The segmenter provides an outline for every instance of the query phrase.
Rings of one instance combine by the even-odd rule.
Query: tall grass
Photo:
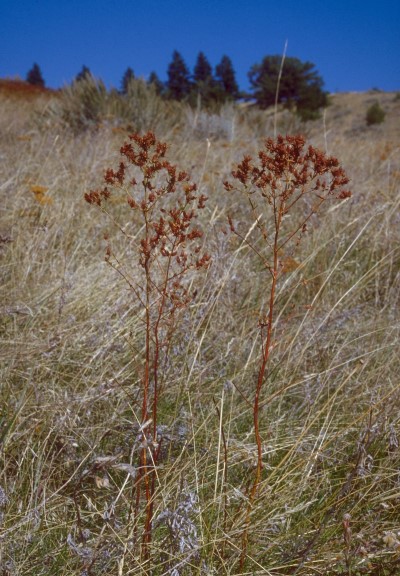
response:
[[[0,113],[1,348],[0,431],[0,565],[4,574],[241,574],[394,574],[398,573],[399,415],[399,296],[400,290],[398,140],[382,131],[345,133],[333,107],[322,121],[305,126],[311,143],[338,157],[350,177],[353,196],[344,209],[332,205],[303,240],[277,285],[276,333],[267,396],[260,403],[259,420],[264,477],[250,513],[250,529],[245,568],[241,569],[242,536],[248,517],[249,495],[258,461],[251,401],[259,365],[259,331],[256,320],[267,299],[265,285],[259,281],[262,270],[247,243],[230,234],[226,214],[237,215],[247,232],[255,222],[241,193],[224,191],[222,183],[245,154],[255,155],[274,128],[267,114],[255,120],[250,110],[233,109],[235,131],[225,134],[194,133],[192,124],[160,125],[160,133],[170,141],[170,159],[187,169],[208,201],[197,219],[213,261],[191,305],[185,310],[163,369],[164,389],[156,417],[163,436],[154,484],[153,537],[148,549],[153,563],[149,569],[133,536],[129,516],[134,500],[139,445],[142,374],[137,361],[142,349],[143,326],[127,284],[101,259],[106,222],[85,203],[83,195],[99,188],[105,168],[118,165],[118,151],[126,137],[111,123],[102,123],[94,130],[73,131],[64,123],[39,127],[31,108],[5,100]],[[133,219],[116,193],[110,205],[126,230]],[[113,249],[123,256],[129,256],[123,239],[110,229]],[[42,119],[49,102],[35,104]],[[387,127],[396,122],[388,106]]]

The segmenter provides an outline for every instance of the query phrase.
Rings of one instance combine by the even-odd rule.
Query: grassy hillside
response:
[[[304,124],[287,111],[261,111],[230,105],[212,113],[163,102],[137,84],[134,104],[104,95],[99,85],[87,96],[73,93],[23,96],[0,82],[0,370],[0,566],[2,575],[255,574],[287,575],[398,574],[400,542],[400,378],[399,342],[400,320],[400,99],[395,93],[335,94],[321,119]],[[208,200],[197,221],[204,232],[202,243],[213,260],[207,271],[190,279],[197,296],[181,313],[175,334],[161,353],[161,389],[159,398],[152,536],[144,555],[143,538],[146,504],[141,456],[151,452],[143,443],[142,412],[144,350],[143,308],[127,282],[105,262],[105,233],[134,282],[141,272],[135,240],[142,232],[120,193],[113,194],[109,206],[120,227],[84,200],[84,194],[103,186],[103,171],[118,168],[120,148],[131,131],[152,129],[168,146],[167,158],[188,173]],[[249,499],[257,458],[252,406],[260,360],[260,317],[267,312],[271,279],[247,244],[229,231],[228,213],[246,236],[257,228],[245,198],[236,191],[227,192],[223,184],[246,153],[255,157],[265,138],[274,135],[274,122],[282,135],[304,133],[309,143],[338,158],[350,179],[351,198],[329,206],[312,219],[312,225],[295,253],[281,255],[285,271],[279,278],[270,359],[261,397],[262,479],[255,499]],[[367,127],[364,114],[376,99],[387,113],[384,123]],[[243,560],[243,536],[248,522],[246,556]]]

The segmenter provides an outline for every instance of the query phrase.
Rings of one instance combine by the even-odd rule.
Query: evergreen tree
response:
[[[218,85],[223,92],[226,99],[230,99],[234,100],[239,98],[240,94],[238,85],[236,81],[235,72],[233,68],[232,61],[228,56],[224,55],[219,63],[216,67],[215,74]]]
[[[166,84],[169,97],[181,101],[188,97],[191,87],[190,76],[189,71],[182,57],[178,51],[174,51],[171,63],[169,65],[167,73],[168,75],[168,79]]]
[[[83,65],[81,71],[76,75],[75,80],[77,82],[84,80],[89,80],[93,78],[93,77],[90,70],[87,66]]]
[[[150,85],[154,85],[154,86],[156,90],[157,94],[162,95],[164,91],[164,84],[160,79],[156,73],[156,72],[152,71],[149,76],[148,80],[148,84]]]
[[[26,78],[26,80],[29,84],[37,86],[43,87],[46,85],[45,84],[40,68],[37,63],[34,63],[32,67],[28,72]]]
[[[121,83],[121,90],[122,94],[127,94],[128,90],[129,83],[135,78],[134,72],[131,67],[128,67],[125,72],[122,78]]]
[[[194,78],[193,94],[196,98],[200,97],[203,104],[207,105],[214,101],[220,100],[219,94],[217,89],[217,85],[213,77],[211,65],[203,52],[199,52],[194,69],[193,80]]]
[[[193,77],[196,84],[208,82],[212,79],[212,68],[208,60],[203,52],[199,52],[196,63],[194,69],[194,75]]]
[[[278,102],[283,102],[290,108],[295,106],[299,114],[305,119],[316,116],[319,108],[327,105],[327,93],[322,89],[324,82],[311,62],[303,62],[296,58],[287,57],[284,62],[281,79],[279,85]],[[278,55],[265,57],[260,64],[254,65],[248,74],[254,96],[259,106],[265,108],[274,104],[282,58]]]

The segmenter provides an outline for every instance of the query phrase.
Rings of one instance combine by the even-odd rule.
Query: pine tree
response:
[[[279,83],[278,102],[282,102],[289,108],[295,107],[299,115],[304,119],[315,118],[318,114],[319,108],[327,105],[327,93],[322,89],[324,82],[311,62],[303,62],[293,57],[287,57],[284,62],[281,79]],[[253,66],[248,75],[256,101],[261,108],[265,108],[274,104],[282,59],[279,55],[265,57],[261,63]]]
[[[89,80],[93,78],[90,70],[87,66],[83,65],[81,71],[76,75],[75,80],[77,82],[84,80]]]
[[[37,86],[44,87],[45,83],[39,66],[37,63],[34,63],[32,67],[28,72],[26,78],[26,80],[29,84]]]
[[[167,73],[168,75],[168,80],[166,84],[169,97],[181,101],[188,97],[191,87],[190,76],[189,71],[182,57],[178,51],[174,51],[171,63],[169,65]]]
[[[216,79],[219,87],[223,91],[225,99],[229,99],[234,100],[239,98],[240,94],[238,85],[236,81],[235,72],[233,68],[232,61],[228,56],[224,55],[219,63],[216,67],[215,72]]]
[[[128,90],[129,83],[135,78],[135,76],[134,72],[131,67],[128,67],[125,72],[122,78],[121,83],[121,90],[122,94],[127,94]]]
[[[148,80],[148,84],[154,86],[157,94],[162,95],[164,91],[164,84],[160,79],[156,73],[156,72],[152,71],[149,76]]]
[[[220,99],[218,94],[217,85],[213,77],[211,65],[203,52],[199,52],[194,69],[194,73],[193,77],[194,81],[193,90],[193,95],[197,101],[200,96],[202,104],[207,105]]]
[[[202,82],[209,82],[212,78],[212,68],[208,60],[203,52],[199,52],[196,63],[194,69],[194,81],[197,85]]]

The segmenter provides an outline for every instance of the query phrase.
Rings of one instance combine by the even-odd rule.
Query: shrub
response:
[[[378,102],[376,102],[370,106],[367,111],[366,116],[366,122],[368,126],[376,124],[379,124],[383,122],[386,114]]]
[[[174,111],[176,107],[173,102],[167,102],[159,95],[156,83],[148,83],[140,78],[135,78],[130,80],[128,85],[126,94],[122,97],[114,99],[110,108],[110,115],[117,117],[129,124],[130,129],[136,132],[160,129],[160,126],[167,124],[171,126],[175,125],[178,120]]]
[[[90,76],[73,83],[63,89],[58,99],[51,103],[43,117],[51,123],[60,123],[69,127],[76,133],[89,129],[97,128],[104,122],[118,125],[123,124],[129,127],[130,131],[144,131],[153,129],[157,126],[174,127],[179,123],[180,113],[174,102],[165,102],[157,93],[157,87],[153,84],[148,84],[140,78],[134,78],[130,80],[126,94],[122,94],[115,90],[108,91],[102,81]]]
[[[74,81],[71,85],[63,88],[59,98],[51,103],[44,116],[48,120],[52,123],[60,123],[67,126],[77,133],[77,132],[98,126],[102,119],[107,113],[107,101],[108,97],[107,90],[104,84],[101,80],[89,75]]]

